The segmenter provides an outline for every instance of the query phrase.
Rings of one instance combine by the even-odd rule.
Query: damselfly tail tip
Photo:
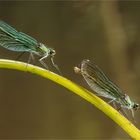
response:
[[[82,70],[81,72],[82,68],[82,65],[88,63],[89,63],[90,60],[88,59],[83,59],[81,63],[77,66],[74,67],[74,72],[77,74],[82,74]]]
[[[76,74],[80,74],[81,73],[81,69],[77,67],[74,67],[74,71]]]
[[[83,63],[89,62],[91,60],[87,59],[83,59],[80,65],[79,63],[79,66],[79,67],[78,67],[76,65],[74,68],[74,72],[77,74],[81,74],[81,68],[80,68]]]

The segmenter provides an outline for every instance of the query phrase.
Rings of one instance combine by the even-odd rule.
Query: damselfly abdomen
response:
[[[22,32],[19,32],[12,27],[6,23],[0,20],[0,46],[1,46],[7,49],[12,51],[23,52],[28,52],[30,53],[30,57],[28,57],[33,59],[33,54],[35,54],[39,56],[40,57],[39,61],[43,66],[47,68],[47,66],[45,62],[43,60],[48,57],[50,56],[52,63],[57,70],[59,71],[59,69],[57,65],[56,64],[55,65],[53,60],[54,56],[56,53],[54,49],[48,47],[48,46],[41,43],[38,43],[37,40],[26,34]]]
[[[106,76],[100,68],[89,60],[86,59],[81,62],[81,66],[80,68],[76,67],[74,69],[76,73],[80,73],[84,78],[87,83],[92,90],[96,92],[98,96],[102,96],[111,99],[109,102],[109,103],[111,102],[119,104],[121,108],[126,108],[132,111],[132,115],[134,118],[134,111],[132,110],[137,110],[139,106],[139,104],[135,103],[132,99],[121,90]]]

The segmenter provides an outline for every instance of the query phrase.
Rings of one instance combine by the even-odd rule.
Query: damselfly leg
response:
[[[25,52],[21,52],[16,58],[15,60],[17,61],[18,60],[23,56],[24,53],[25,55]]]
[[[35,61],[35,60],[34,56],[32,52],[31,51],[26,65],[26,70],[29,63],[30,65],[31,60],[33,60],[33,65]]]
[[[47,58],[49,56],[47,55],[39,59],[39,61],[48,71],[49,69],[47,65],[43,60]]]
[[[35,58],[32,52],[30,52],[29,57],[26,65],[26,69],[28,65],[31,61],[32,59],[34,65],[35,59]],[[15,61],[19,60],[25,53],[26,52],[21,52],[20,55],[19,54]]]
[[[51,60],[51,61],[53,65],[58,71],[60,74],[61,76],[62,74],[57,64],[54,63],[54,57],[52,55]]]

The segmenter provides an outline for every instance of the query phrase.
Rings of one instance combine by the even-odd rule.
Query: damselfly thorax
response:
[[[75,66],[74,70],[76,73],[80,73],[83,77],[89,86],[93,91],[97,93],[98,96],[103,96],[103,97],[111,99],[109,102],[109,103],[113,102],[119,104],[121,108],[125,108],[130,110],[132,111],[132,115],[134,118],[134,111],[132,110],[137,110],[139,106],[139,104],[135,103],[132,99],[121,90],[106,76],[100,68],[89,60],[86,59],[81,62],[81,64],[80,68],[76,67]]]

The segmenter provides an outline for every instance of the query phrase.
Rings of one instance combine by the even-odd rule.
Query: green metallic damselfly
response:
[[[135,103],[129,96],[124,93],[108,78],[98,66],[93,63],[89,60],[86,59],[82,61],[81,64],[80,68],[76,67],[74,67],[74,71],[77,73],[80,73],[84,78],[87,83],[92,90],[97,93],[97,96],[100,96],[111,99],[109,102],[110,103],[112,102],[116,107],[116,103],[121,106],[120,107],[119,110],[124,108],[125,109],[131,110],[133,118],[134,118],[134,110],[137,110],[139,106],[139,104]]]
[[[12,27],[6,23],[0,20],[0,46],[1,46],[9,50],[19,52],[30,52],[29,61],[31,57],[33,60],[34,58],[33,54],[38,55],[40,57],[39,61],[44,67],[48,69],[47,65],[46,64],[43,60],[50,56],[51,60],[52,63],[55,68],[60,72],[60,71],[57,65],[55,64],[53,59],[55,54],[56,54],[55,50],[41,43],[38,43],[37,40],[26,34],[22,32],[19,32]]]

